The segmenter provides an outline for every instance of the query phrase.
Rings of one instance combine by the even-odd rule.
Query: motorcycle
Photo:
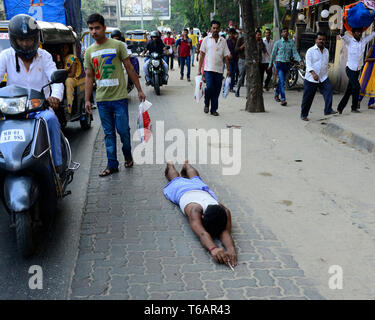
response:
[[[298,76],[300,76],[303,81],[305,78],[305,72],[306,68],[304,58],[303,60],[302,58],[301,63],[296,62],[292,63],[287,76],[286,83],[287,88],[289,89],[293,88],[296,84],[298,80]]]
[[[164,71],[163,64],[163,60],[164,54],[161,55],[156,52],[154,52],[150,54],[152,55],[147,55],[146,57],[151,59],[151,60],[148,66],[149,73],[151,81],[151,84],[154,88],[156,95],[160,95],[160,88],[163,84],[167,85],[168,79],[165,81],[163,80],[165,76]]]
[[[22,256],[29,257],[35,252],[35,237],[38,227],[49,227],[53,220],[58,200],[72,193],[66,190],[67,186],[73,181],[74,172],[79,168],[80,164],[72,161],[71,147],[68,141],[61,132],[62,164],[57,173],[53,162],[50,139],[47,122],[43,119],[31,119],[28,114],[48,108],[43,89],[54,83],[63,83],[67,77],[67,70],[56,70],[51,77],[51,82],[44,86],[41,91],[23,88],[12,85],[0,89],[0,112],[3,119],[0,123],[0,186],[0,196],[4,207],[10,216],[11,227],[15,228],[17,247]]]

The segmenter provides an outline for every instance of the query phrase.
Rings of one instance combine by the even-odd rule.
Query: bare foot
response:
[[[174,163],[172,161],[168,161],[166,166],[165,173],[166,178],[168,174],[170,168],[174,168]]]
[[[188,160],[185,160],[184,165],[183,165],[180,173],[182,177],[187,178],[187,174],[186,169],[187,171],[187,166],[190,165]]]

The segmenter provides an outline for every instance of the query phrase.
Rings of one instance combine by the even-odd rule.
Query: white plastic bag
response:
[[[137,129],[140,135],[141,141],[143,143],[147,143],[151,135],[151,121],[149,116],[148,109],[153,105],[148,101],[146,100],[139,105],[139,109],[137,123]]]
[[[226,77],[224,85],[223,92],[222,94],[223,98],[226,98],[229,93],[230,87],[231,79],[230,77]]]
[[[202,98],[204,94],[204,90],[202,76],[200,75],[195,77],[195,90],[194,97],[197,103],[199,103],[200,99]]]

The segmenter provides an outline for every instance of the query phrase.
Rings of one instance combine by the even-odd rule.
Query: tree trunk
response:
[[[257,27],[261,28],[262,27],[261,20],[261,13],[259,1],[261,0],[256,0],[256,8],[257,16],[256,14],[257,18],[257,24],[256,28]]]
[[[293,7],[291,13],[291,18],[290,22],[289,27],[290,30],[294,30],[295,28],[295,22],[297,14],[297,0],[294,0]]]
[[[241,4],[244,28],[246,63],[247,98],[246,111],[251,112],[265,112],[263,97],[263,85],[261,81],[259,65],[259,58],[256,43],[255,34],[254,17],[253,13],[252,0],[241,0]]]

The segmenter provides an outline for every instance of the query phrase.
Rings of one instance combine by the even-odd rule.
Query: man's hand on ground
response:
[[[237,265],[237,256],[235,250],[233,249],[234,250],[229,250],[227,251],[227,255],[229,259],[229,262],[232,266],[233,267]]]
[[[49,103],[54,110],[57,110],[59,106],[60,100],[54,97],[50,97],[47,99]]]
[[[215,248],[211,253],[212,257],[214,258],[217,263],[225,264],[228,259],[228,255],[227,254],[224,250],[223,248]]]

